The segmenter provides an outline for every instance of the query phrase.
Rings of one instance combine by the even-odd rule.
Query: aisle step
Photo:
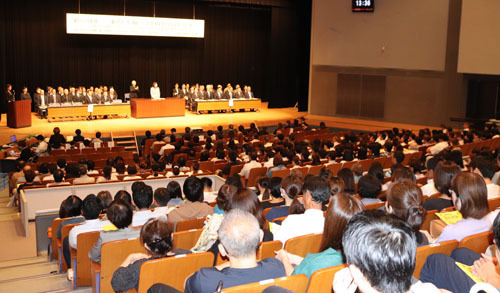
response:
[[[0,283],[0,292],[19,292],[28,293],[51,292],[70,292],[72,288],[71,282],[67,280],[66,274],[56,274],[52,275],[47,275],[25,279],[14,280]]]
[[[55,262],[47,262],[46,262],[6,267],[0,269],[0,284],[6,282],[25,279],[35,277],[45,276],[55,274],[57,274],[58,270],[58,264]],[[0,290],[1,293],[5,291]]]

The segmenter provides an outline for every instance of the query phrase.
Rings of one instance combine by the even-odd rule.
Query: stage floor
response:
[[[146,118],[122,118],[85,121],[49,122],[44,119],[40,119],[38,115],[32,114],[32,127],[14,129],[6,127],[6,115],[3,113],[0,125],[0,143],[8,143],[10,136],[15,134],[19,139],[31,134],[51,135],[54,127],[59,127],[63,135],[74,135],[74,130],[78,128],[82,130],[82,134],[86,137],[93,137],[96,131],[101,131],[104,137],[110,137],[112,132],[114,136],[129,135],[135,130],[137,136],[143,136],[145,131],[149,130],[154,134],[165,128],[168,134],[171,128],[177,128],[178,132],[184,132],[185,127],[199,127],[204,130],[215,129],[219,124],[226,128],[230,124],[247,126],[252,122],[260,126],[276,125],[276,124],[301,117],[305,117],[310,125],[318,125],[322,120],[330,127],[345,130],[372,131],[396,128],[417,130],[428,127],[434,129],[436,128],[428,126],[349,118],[308,115],[307,112],[298,112],[296,108],[286,108],[270,109],[263,107],[257,112],[246,112],[206,114],[199,115],[186,111],[184,117]]]
[[[307,112],[299,112],[294,108],[286,108],[274,109],[262,108],[257,112],[246,112],[203,114],[199,115],[186,111],[185,116],[177,117],[153,118],[126,118],[104,119],[88,121],[83,121],[49,122],[45,119],[40,119],[38,115],[32,114],[32,127],[14,129],[6,127],[6,115],[3,114],[0,126],[0,143],[8,143],[10,136],[15,134],[19,139],[31,134],[36,134],[51,135],[54,127],[60,127],[62,135],[74,135],[75,129],[82,129],[82,134],[86,137],[93,137],[96,131],[101,131],[104,137],[109,137],[112,131],[114,136],[129,135],[135,130],[137,136],[143,136],[146,130],[150,130],[153,134],[158,133],[161,129],[165,129],[169,133],[171,128],[176,128],[178,132],[183,133],[185,127],[201,127],[203,130],[216,129],[219,124],[226,128],[230,124],[237,125],[243,125],[247,128],[252,122],[260,126],[273,125],[307,115]]]

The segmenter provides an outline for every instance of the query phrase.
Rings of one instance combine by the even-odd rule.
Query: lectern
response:
[[[15,128],[27,127],[31,126],[31,100],[22,100],[20,101],[16,101],[8,103],[7,124],[8,127]]]

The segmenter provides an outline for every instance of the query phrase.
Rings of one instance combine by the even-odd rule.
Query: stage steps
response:
[[[114,142],[116,146],[122,146],[124,147],[126,151],[131,151],[135,153],[139,153],[139,152],[136,133],[137,132],[133,131],[128,135],[124,134],[118,135],[113,135],[113,132],[111,132],[111,137]]]

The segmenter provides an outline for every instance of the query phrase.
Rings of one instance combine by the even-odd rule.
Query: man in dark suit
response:
[[[76,102],[77,97],[76,95],[76,91],[74,87],[70,87],[69,92],[67,96],[67,102],[72,103],[72,102]]]
[[[7,102],[11,102],[15,101],[15,92],[12,88],[12,86],[11,84],[7,84],[6,87],[5,95],[5,99]]]
[[[94,94],[92,98],[92,103],[95,104],[101,104],[102,100],[102,95],[100,89],[96,88]]]
[[[39,113],[42,118],[47,118],[47,112],[48,98],[45,94],[44,90],[40,90],[40,93],[37,100],[35,100],[36,102],[36,108],[37,108]]]
[[[215,99],[222,99],[224,98],[224,94],[222,90],[222,86],[220,85],[218,85],[217,88],[217,90],[215,94]]]
[[[204,85],[200,85],[198,99],[203,99],[203,100],[207,99],[206,96],[205,86]]]
[[[23,87],[22,94],[21,92],[19,100],[30,100],[31,102],[31,96],[28,91],[28,89],[25,85],[25,87]]]
[[[57,94],[55,89],[52,89],[48,96],[49,105],[50,104],[60,103],[60,98]]]
[[[179,84],[177,83],[175,83],[174,88],[172,92],[172,96],[175,97],[180,97],[181,91],[180,93]]]
[[[250,86],[246,86],[244,87],[245,89],[244,95],[246,99],[250,99],[255,98],[252,92],[251,93],[251,88]]]
[[[213,85],[210,84],[206,86],[206,92],[205,99],[210,100],[210,99],[214,99],[215,94],[213,90]]]
[[[86,91],[88,92],[87,93],[83,98],[82,102],[85,104],[91,104],[93,100],[93,93],[90,89]]]
[[[132,80],[131,84],[129,88],[130,88],[130,98],[136,98],[140,97],[140,91],[139,87],[136,82],[135,80]]]
[[[243,99],[244,97],[244,95],[242,91],[240,86],[238,85],[236,85],[236,90],[234,92],[234,98],[237,99]]]
[[[224,93],[223,99],[225,99],[229,100],[234,98],[234,95],[232,87],[227,87]]]

